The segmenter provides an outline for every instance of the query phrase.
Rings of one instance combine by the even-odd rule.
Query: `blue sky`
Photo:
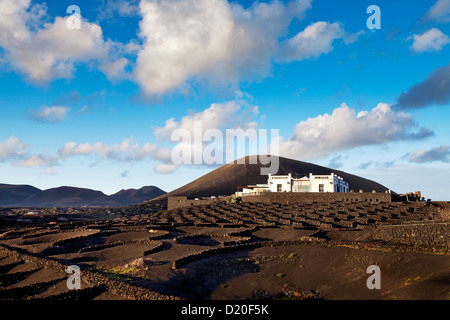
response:
[[[169,135],[176,129],[190,130],[195,119],[203,119],[204,126],[224,131],[229,128],[279,129],[280,155],[334,168],[375,180],[397,192],[422,191],[423,196],[437,200],[449,200],[450,188],[442,182],[450,180],[450,132],[448,124],[450,117],[450,0],[421,1],[303,0],[281,1],[174,0],[156,1],[146,0],[60,1],[0,0],[0,183],[30,184],[43,189],[64,185],[92,188],[111,194],[123,188],[139,188],[145,185],[156,185],[168,192],[218,167],[203,165],[174,165],[169,153],[175,145]],[[365,11],[373,3],[380,8],[381,28],[369,30],[365,21],[372,15]],[[69,5],[77,5],[81,12],[80,29],[70,27],[76,17],[66,12]]]

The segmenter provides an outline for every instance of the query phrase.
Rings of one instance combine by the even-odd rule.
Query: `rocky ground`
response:
[[[450,299],[450,221],[444,210],[449,204],[418,203],[352,203],[348,202],[293,204],[289,205],[252,203],[231,204],[224,202],[213,205],[195,206],[173,210],[143,211],[127,217],[115,216],[113,212],[97,210],[95,216],[88,213],[69,215],[29,216],[25,219],[5,214],[0,217],[0,299],[88,300],[149,299],[295,299]],[[67,285],[69,274],[65,272],[69,265],[77,265],[81,271],[81,290],[69,290]],[[366,283],[369,275],[366,270],[372,264],[381,269],[381,289],[368,290]]]

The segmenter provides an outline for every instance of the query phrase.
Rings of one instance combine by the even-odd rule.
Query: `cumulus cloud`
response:
[[[67,115],[70,110],[70,108],[63,106],[54,106],[50,107],[44,106],[39,109],[32,109],[29,111],[32,119],[39,122],[47,122],[56,123],[61,121],[65,119]]]
[[[164,140],[169,141],[173,132],[178,129],[183,129],[188,131],[193,136],[195,133],[195,122],[202,122],[202,134],[209,129],[217,129],[222,130],[228,128],[238,128],[247,129],[255,126],[254,118],[259,112],[258,106],[252,106],[242,101],[237,101],[233,100],[222,103],[214,103],[209,107],[202,111],[193,113],[182,117],[181,120],[177,121],[173,118],[168,119],[163,127],[154,127],[154,135],[160,140]]]
[[[407,91],[402,93],[397,100],[396,108],[403,109],[414,109],[426,107],[433,104],[444,105],[448,103],[450,99],[450,64],[432,71],[424,81],[413,86]]]
[[[426,150],[416,150],[412,151],[409,155],[409,161],[416,163],[425,163],[438,161],[445,162],[450,162],[450,145],[444,144],[443,145]]]
[[[74,141],[65,143],[58,151],[58,154],[61,159],[65,159],[76,156],[92,156],[100,160],[125,161],[141,161],[150,159],[159,161],[154,170],[159,173],[167,173],[172,172],[178,168],[178,165],[174,164],[172,160],[173,145],[177,145],[184,150],[198,150],[202,151],[204,146],[203,136],[209,129],[218,130],[225,136],[226,129],[244,129],[253,128],[257,126],[255,119],[259,113],[258,107],[253,105],[247,101],[252,97],[242,92],[238,92],[233,100],[221,103],[215,103],[203,110],[196,112],[190,112],[178,120],[174,118],[170,118],[166,120],[164,126],[153,128],[153,133],[158,143],[147,143],[141,144],[137,143],[133,137],[127,138],[118,143],[110,144],[101,141],[80,143]],[[186,132],[193,138],[189,140],[183,140],[181,144],[176,141],[172,141],[172,134],[178,130]],[[194,139],[194,135],[199,135],[200,141]],[[223,148],[223,144],[216,147]],[[198,123],[202,123],[199,129]]]
[[[321,21],[310,24],[302,31],[293,37],[287,40],[281,44],[282,48],[278,54],[278,59],[284,61],[301,60],[311,58],[316,58],[323,54],[326,54],[333,50],[333,41],[344,37],[345,32],[340,23],[329,23]],[[353,42],[357,40],[351,39]]]
[[[156,171],[154,172],[166,174],[174,172],[178,167],[177,165],[168,163],[161,163],[157,165],[156,165],[154,169]]]
[[[147,95],[160,95],[178,89],[182,91],[189,90],[189,84],[193,81],[235,86],[241,81],[247,81],[266,77],[272,71],[272,62],[276,57],[284,62],[317,57],[332,50],[332,40],[348,36],[339,23],[318,22],[311,25],[291,39],[286,40],[281,47],[279,40],[287,36],[289,26],[293,19],[302,19],[311,5],[311,0],[295,0],[285,3],[275,0],[268,2],[255,2],[248,8],[223,0],[167,0],[163,1],[153,0],[146,0],[140,2],[140,12],[142,16],[140,23],[140,34],[143,44],[137,56],[136,67],[134,71],[135,78]],[[354,42],[357,36],[347,38],[346,43]]]
[[[58,161],[57,157],[38,154],[30,154],[28,150],[28,146],[18,138],[13,136],[11,136],[3,142],[0,142],[0,162],[10,162],[12,165],[24,167],[40,167],[49,168],[58,165]]]
[[[3,142],[0,142],[0,161],[3,162],[7,160],[14,159],[21,157],[26,153],[26,145],[16,137],[12,136],[11,136]]]
[[[19,160],[14,164],[23,167],[52,167],[56,165],[57,165],[57,157],[53,156],[49,156],[37,154],[32,154],[27,156],[22,159]]]
[[[84,142],[86,143],[71,142],[67,142],[58,150],[58,154],[61,159],[66,159],[77,156],[92,156],[101,161],[108,160],[122,162],[128,162],[143,161],[151,159],[156,160],[161,162],[153,169],[157,172],[162,173],[168,173],[176,170],[177,166],[170,163],[171,159],[171,149],[167,147],[156,144],[149,143],[139,144],[135,141],[133,137],[129,137],[118,143],[113,144],[109,144],[99,141],[94,143]],[[129,170],[121,172],[120,177],[125,178],[129,176]]]
[[[450,42],[449,37],[436,28],[433,28],[421,34],[415,34],[412,36],[413,42],[410,49],[417,53],[429,52],[440,51],[442,47],[446,45]]]
[[[102,20],[115,15],[132,16],[139,14],[142,18],[139,23],[139,41],[133,40],[126,44],[104,38],[102,29],[98,24],[82,19],[82,29],[69,29],[66,25],[71,16],[57,17],[49,23],[45,5],[32,4],[30,0],[3,0],[0,15],[0,46],[3,50],[2,57],[4,61],[36,83],[48,82],[54,79],[70,79],[80,63],[101,70],[110,81],[128,79],[138,83],[146,96],[159,96],[177,90],[183,93],[189,92],[193,84],[200,84],[212,87],[228,88],[230,92],[238,88],[240,82],[258,80],[270,75],[273,63],[314,58],[333,50],[333,40],[342,38],[344,45],[355,41],[360,33],[347,34],[340,23],[315,22],[292,38],[287,38],[291,22],[295,19],[303,19],[313,0],[293,0],[286,2],[275,0],[264,2],[255,1],[252,5],[246,8],[237,3],[224,0],[147,0],[126,2],[122,0],[105,0],[102,5],[106,8],[98,17]]]
[[[32,5],[30,0],[3,0],[0,15],[0,45],[4,50],[5,60],[15,68],[26,75],[31,81],[39,83],[61,78],[71,78],[75,70],[75,63],[80,62],[88,63],[93,62],[109,77],[113,78],[123,74],[127,62],[124,57],[116,58],[113,54],[121,44],[108,40],[104,41],[102,30],[99,25],[83,20],[81,29],[69,29],[67,23],[71,16],[61,17],[56,17],[52,23],[43,23],[43,17],[46,13],[41,6],[35,11],[36,5]],[[31,29],[30,24],[36,25]]]
[[[166,121],[164,126],[154,128],[154,134],[160,142],[164,142],[174,147],[172,148],[166,147],[165,150],[161,148],[160,153],[164,150],[165,158],[159,158],[167,163],[173,163],[172,154],[174,152],[180,155],[186,155],[186,162],[189,157],[191,163],[196,163],[195,159],[197,155],[202,155],[206,152],[207,148],[214,149],[217,153],[217,161],[226,161],[224,158],[218,155],[220,153],[226,157],[226,151],[225,147],[227,130],[241,130],[246,133],[248,129],[255,129],[257,126],[256,118],[259,113],[259,108],[248,103],[246,95],[239,92],[235,99],[227,102],[219,103],[215,103],[202,111],[196,112],[192,112],[178,120],[171,118]],[[202,161],[202,163],[211,164],[206,161]]]
[[[94,155],[102,159],[107,159],[121,161],[131,161],[142,160],[154,154],[157,150],[157,145],[148,143],[141,145],[135,142],[133,137],[129,137],[118,143],[110,145],[103,142],[88,143],[67,142],[58,151],[59,156],[64,159],[70,157],[80,155]]]
[[[445,23],[450,22],[450,0],[439,0],[435,2],[435,3],[424,16],[424,20],[438,22]]]
[[[287,140],[280,143],[280,155],[295,158],[314,159],[340,151],[368,145],[383,144],[398,140],[416,140],[423,139],[432,135],[432,131],[425,128],[421,128],[415,132],[411,130],[415,127],[415,123],[410,115],[403,112],[396,112],[392,110],[390,105],[384,103],[380,103],[370,111],[362,111],[357,114],[344,103],[330,114],[320,115],[314,118],[310,118],[297,124],[294,135]]]

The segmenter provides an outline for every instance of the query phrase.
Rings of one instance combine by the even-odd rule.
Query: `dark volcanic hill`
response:
[[[122,205],[130,205],[135,204],[149,200],[165,194],[166,192],[157,187],[153,186],[146,186],[139,189],[130,189],[122,190],[110,196],[111,199],[117,203],[119,203]]]
[[[153,200],[161,200],[171,196],[206,197],[212,196],[229,195],[234,194],[238,186],[244,186],[252,184],[258,184],[267,183],[267,175],[260,175],[260,168],[264,167],[258,160],[258,164],[249,164],[249,157],[245,157],[245,164],[238,164],[236,161],[225,165],[183,186],[159,197]],[[389,189],[376,182],[338,170],[336,170],[310,163],[279,157],[279,166],[278,175],[282,175],[290,173],[295,177],[299,178],[310,175],[308,173],[329,175],[333,172],[341,177],[349,183],[350,190],[370,192],[375,189],[378,192],[384,192]]]
[[[29,185],[20,185],[0,184],[0,205],[10,205],[19,202],[24,199],[32,196],[42,191],[39,189]]]
[[[89,189],[64,186],[55,188],[47,189],[28,198],[23,202],[23,205],[41,207],[74,207],[87,205],[92,206],[110,206],[115,205],[114,201],[101,191],[96,191]]]
[[[78,207],[82,206],[97,207],[111,206],[112,207],[123,206],[135,204],[152,199],[165,193],[163,190],[153,186],[146,186],[140,189],[134,189],[122,190],[115,194],[108,196],[102,192],[84,188],[70,187],[66,186],[42,190],[31,186],[21,185],[14,185],[0,184],[0,206],[23,207]]]

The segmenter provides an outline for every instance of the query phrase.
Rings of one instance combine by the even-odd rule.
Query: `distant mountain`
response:
[[[207,197],[211,196],[230,195],[236,191],[238,186],[244,186],[252,184],[260,184],[267,183],[267,175],[260,175],[260,168],[265,167],[258,160],[258,164],[249,164],[249,157],[245,157],[245,164],[238,164],[236,161],[225,165],[179,188],[154,199],[155,200],[162,200],[170,196]],[[384,192],[389,189],[374,181],[370,180],[338,170],[336,170],[306,162],[280,157],[279,158],[279,164],[278,175],[284,175],[291,173],[295,177],[309,176],[309,173],[327,175],[334,173],[340,176],[349,183],[350,190],[370,192],[374,190],[378,192]]]
[[[21,201],[22,200],[32,196],[42,191],[42,190],[29,185],[20,185],[0,184],[0,205],[10,205]]]
[[[36,194],[26,199],[23,204],[27,206],[50,207],[75,207],[87,205],[90,206],[112,206],[117,204],[102,192],[89,189],[64,186],[62,187],[52,188]]]
[[[157,197],[162,195],[166,193],[166,192],[157,187],[153,186],[146,186],[139,189],[130,189],[122,190],[110,196],[111,199],[117,203],[119,203],[122,205],[131,205],[146,201]]]
[[[0,206],[11,206],[16,207],[20,206],[27,207],[79,207],[83,206],[98,207],[103,207],[108,206],[113,207],[137,204],[144,201],[152,199],[165,193],[163,190],[153,186],[146,186],[140,189],[134,189],[122,190],[115,194],[109,196],[100,191],[83,188],[65,186],[43,190],[30,186],[24,186],[0,184]]]

